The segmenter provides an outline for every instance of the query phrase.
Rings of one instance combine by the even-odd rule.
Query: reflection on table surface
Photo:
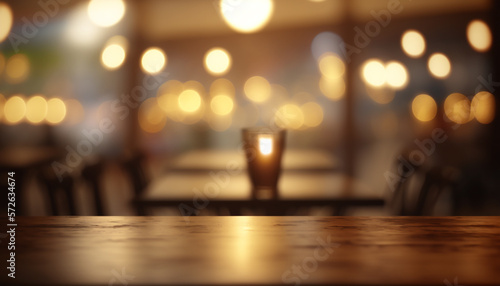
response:
[[[174,159],[171,165],[171,170],[226,170],[228,164],[234,165],[239,168],[246,168],[246,161],[242,150],[195,150],[183,154]],[[331,170],[339,167],[339,162],[333,157],[331,153],[322,150],[302,149],[285,149],[282,161],[282,168],[286,170]]]
[[[37,285],[44,283],[51,285],[126,285],[198,285],[272,285],[293,284],[298,281],[303,285],[443,285],[445,278],[453,284],[454,278],[458,277],[458,285],[497,285],[500,280],[500,256],[496,254],[500,248],[500,220],[495,217],[190,217],[188,222],[182,217],[22,217],[17,220],[19,227],[16,234],[16,280],[3,275],[0,279],[2,285],[28,284]]]

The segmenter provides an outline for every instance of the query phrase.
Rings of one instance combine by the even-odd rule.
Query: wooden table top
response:
[[[16,246],[16,280],[3,275],[0,280],[1,285],[29,284],[34,285],[281,285],[392,285],[500,285],[500,217],[190,217],[188,222],[182,217],[21,217],[17,219]]]

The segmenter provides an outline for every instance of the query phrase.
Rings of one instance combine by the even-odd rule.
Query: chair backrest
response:
[[[94,200],[95,208],[97,215],[101,216],[105,215],[104,200],[104,196],[103,191],[101,186],[103,178],[103,174],[105,162],[101,158],[95,162],[89,163],[83,168],[82,172],[82,176],[88,184],[90,186]]]
[[[74,178],[68,174],[64,174],[61,181],[56,175],[52,167],[50,166],[42,166],[38,174],[38,178],[43,184],[48,201],[49,208],[53,216],[54,215],[59,215],[67,212],[71,215],[77,215],[76,207],[74,197]],[[62,207],[60,204],[61,200],[63,203]]]
[[[134,195],[133,204],[137,198],[141,196],[143,192],[146,188],[149,182],[149,178],[146,171],[146,161],[147,157],[145,153],[141,152],[137,152],[130,156],[129,156],[122,160],[121,164],[124,170],[130,179],[133,187]],[[142,207],[136,204],[135,205],[137,215],[146,215],[146,210]]]

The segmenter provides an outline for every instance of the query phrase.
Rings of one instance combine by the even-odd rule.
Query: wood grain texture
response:
[[[187,220],[181,217],[25,217],[18,219],[16,253],[17,269],[15,281],[3,275],[0,279],[1,285],[31,284],[68,285],[277,285],[285,284],[294,285],[297,281],[302,285],[446,285],[446,278],[452,286],[456,276],[460,285],[500,285],[500,219],[496,217],[191,217]]]

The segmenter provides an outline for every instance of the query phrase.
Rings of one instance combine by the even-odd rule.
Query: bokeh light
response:
[[[420,121],[425,122],[429,121],[435,118],[437,111],[437,105],[434,99],[430,95],[424,94],[418,94],[412,102],[411,107],[414,117]]]
[[[300,107],[304,116],[304,120],[303,124],[307,127],[314,127],[318,126],[322,123],[324,116],[323,109],[318,103],[314,102],[307,102]]]
[[[67,111],[65,122],[66,123],[70,125],[75,125],[81,122],[82,122],[83,119],[85,115],[85,110],[82,105],[78,100],[74,99],[69,99],[64,101]]]
[[[48,105],[47,102],[43,96],[39,95],[35,95],[30,98],[29,99],[26,103],[26,118],[30,123],[37,124],[42,122],[45,118],[47,114]]]
[[[421,33],[415,30],[408,30],[403,33],[401,40],[401,45],[404,52],[409,56],[413,58],[418,58],[424,54],[426,48],[426,44],[425,39]]]
[[[123,17],[125,13],[126,8],[125,4],[123,0],[91,0],[88,5],[88,15],[92,22],[97,25],[103,27],[109,27],[114,25],[118,23]]]
[[[473,49],[479,52],[484,52],[489,50],[491,46],[492,42],[492,37],[491,30],[485,22],[481,20],[473,20],[468,24],[466,32],[468,41]]]
[[[460,124],[464,124],[468,122],[473,119],[474,115],[471,111],[471,106],[470,101],[465,95],[458,93],[452,93],[445,99],[444,106],[444,111],[447,118],[456,123]]]
[[[233,111],[234,104],[233,100],[230,96],[224,95],[215,95],[211,100],[210,105],[212,112],[213,112],[218,115],[222,115],[223,116],[229,114]]]
[[[396,61],[392,61],[388,63],[387,64],[385,68],[385,75],[387,84],[392,87],[396,89],[401,89],[405,87],[407,85],[408,81],[408,73],[406,67],[401,63]]]
[[[449,60],[444,54],[440,53],[434,53],[429,57],[428,64],[428,68],[430,72],[434,77],[442,79],[448,77],[451,71],[451,64]]]
[[[0,2],[0,43],[4,41],[8,36],[12,27],[13,21],[13,14],[11,9],[9,5],[3,2]]]
[[[231,57],[228,51],[222,48],[212,48],[205,54],[204,61],[204,66],[207,72],[212,75],[216,76],[220,76],[226,74],[229,70],[231,66]]]
[[[483,124],[487,124],[493,121],[495,114],[495,99],[494,95],[489,92],[485,91],[481,91],[476,94],[472,100],[471,106],[472,112],[477,121]]]
[[[318,63],[321,74],[325,77],[331,79],[336,79],[344,75],[346,67],[344,63],[341,58],[337,55],[332,53],[325,53],[325,54],[321,56]]]
[[[227,79],[223,78],[216,79],[218,80],[213,81],[211,85],[210,86],[210,94],[212,97],[218,95],[225,95],[233,97],[235,96],[235,88],[232,82]]]
[[[60,99],[58,98],[53,98],[47,101],[47,112],[46,121],[50,124],[58,124],[62,122],[66,116],[67,111],[65,103]]]
[[[302,109],[296,105],[291,103],[289,103],[282,106],[276,111],[275,118],[275,122],[278,127],[288,129],[297,129],[301,128],[304,123],[304,115]]]
[[[138,113],[139,126],[145,131],[149,133],[156,133],[162,130],[166,124],[167,118],[165,114],[162,109],[158,106],[156,98],[152,97],[154,98],[149,98],[144,101],[139,108]]]
[[[163,70],[167,63],[167,58],[165,52],[159,48],[153,47],[148,49],[142,54],[141,61],[141,65],[142,69],[145,73],[153,75],[157,74]]]
[[[28,78],[30,71],[30,63],[28,57],[23,54],[19,53],[14,55],[9,58],[6,64],[6,81],[12,84],[16,84],[20,83],[24,81]]]
[[[6,123],[9,124],[16,124],[20,122],[20,121],[24,119],[26,112],[26,104],[24,98],[20,95],[15,95],[11,97],[5,102],[4,109],[4,118]]]
[[[101,54],[101,62],[104,67],[109,70],[115,70],[122,66],[125,60],[128,47],[128,42],[126,38],[122,36],[115,36],[108,40]]]
[[[329,79],[325,77],[321,77],[319,84],[320,91],[328,98],[331,100],[335,101],[339,100],[344,97],[346,87],[345,82],[343,78],[333,79]]]
[[[247,97],[252,101],[257,103],[261,103],[267,101],[271,94],[271,87],[268,81],[264,78],[260,76],[253,76],[246,81],[244,85],[244,92]]]
[[[196,111],[201,107],[202,99],[200,95],[196,90],[190,89],[186,89],[179,95],[178,100],[178,104],[181,110],[185,112],[191,113]]]
[[[386,77],[385,68],[384,64],[379,60],[375,59],[371,59],[366,61],[362,67],[362,77],[365,82],[370,85],[376,87],[380,87],[384,85],[386,81]]]
[[[104,67],[109,70],[114,70],[120,67],[124,61],[125,59],[125,50],[120,46],[116,44],[112,44],[104,48],[104,49],[101,56],[101,61]]]
[[[227,25],[234,30],[241,33],[250,33],[255,32],[263,28],[269,21],[273,12],[274,4],[272,0],[240,0],[236,1],[232,0],[220,0],[219,4],[220,6],[220,12]]]

